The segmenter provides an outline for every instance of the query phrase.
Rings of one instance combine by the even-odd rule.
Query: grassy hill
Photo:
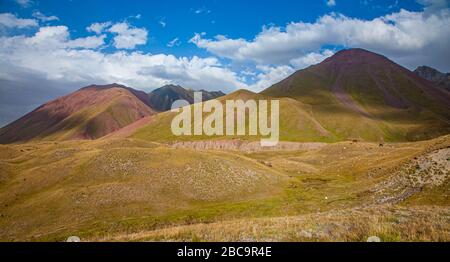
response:
[[[280,139],[284,141],[316,141],[331,142],[340,140],[334,134],[327,131],[317,122],[312,114],[310,106],[294,99],[288,98],[280,98]],[[262,136],[251,136],[247,135],[243,136],[216,136],[218,135],[210,136],[205,135],[191,136],[176,136],[171,133],[171,121],[177,113],[169,112],[164,112],[153,117],[152,121],[145,126],[138,129],[130,136],[149,141],[169,142],[178,141],[205,140],[212,139],[216,140],[229,139],[234,139],[238,138],[242,140],[249,140],[254,141],[259,140]],[[239,90],[228,95],[219,98],[218,100],[224,105],[226,100],[241,100],[246,101],[250,99],[254,99],[258,101],[259,99],[270,100],[274,98],[261,94],[257,94],[247,90]],[[203,113],[203,119],[210,114]],[[246,130],[248,130],[248,117],[246,123]],[[194,122],[193,118],[191,122],[193,127]],[[192,112],[193,106],[190,106]]]
[[[384,240],[448,240],[448,228],[444,222],[449,201],[448,183],[449,173],[448,160],[450,140],[447,136],[430,141],[386,144],[381,147],[376,143],[356,142],[341,142],[294,150],[258,150],[249,152],[230,150],[198,150],[187,147],[174,148],[166,145],[135,139],[106,139],[91,141],[38,142],[0,146],[0,240],[42,240],[61,241],[72,235],[80,236],[84,240],[118,240],[122,239],[151,240],[243,240],[247,239],[266,240],[363,240],[373,234],[380,234]],[[293,235],[296,228],[303,226],[312,236]],[[210,235],[205,233],[203,223],[212,223]],[[402,226],[395,223],[396,219],[408,222],[410,226]],[[342,233],[330,235],[329,227],[335,228]],[[294,226],[287,230],[282,230],[290,220]],[[423,218],[431,215],[435,218],[431,221]],[[371,224],[378,216],[380,224]],[[354,228],[343,234],[345,227]],[[241,230],[241,234],[236,236],[236,230]]]

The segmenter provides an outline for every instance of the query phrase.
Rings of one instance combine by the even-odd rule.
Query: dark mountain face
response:
[[[159,111],[165,111],[170,110],[173,102],[177,100],[182,99],[187,101],[191,104],[194,103],[194,90],[188,90],[180,86],[176,85],[167,85],[160,88],[156,89],[148,94],[148,98],[150,106],[155,109]],[[198,90],[202,92],[202,97],[203,101],[205,101],[219,97],[225,95],[222,91],[213,91],[211,92],[203,90]]]
[[[429,81],[434,83],[440,87],[444,88],[448,91],[450,91],[450,73],[443,73],[431,67],[425,66],[419,66],[418,68],[414,70],[414,73],[423,78]]]
[[[48,102],[42,105],[19,119],[0,129],[0,143],[8,143],[32,140],[38,138],[47,138],[53,140],[78,139],[93,139],[101,137],[117,130],[141,118],[154,114],[154,110],[148,106],[148,99],[146,93],[131,88],[116,84],[109,85],[93,85],[82,88],[75,92]]]

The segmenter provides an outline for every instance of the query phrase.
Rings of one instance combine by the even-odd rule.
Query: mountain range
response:
[[[280,99],[280,137],[282,141],[315,142],[332,142],[348,140],[375,141],[415,141],[435,137],[450,132],[450,94],[385,57],[362,49],[352,49],[341,51],[320,63],[298,71],[285,79],[258,94],[247,90],[239,90],[218,99],[223,102],[228,99]],[[211,139],[205,136],[173,136],[170,131],[170,122],[174,115],[171,111],[156,115],[153,121],[138,129],[132,136],[153,141],[169,141]],[[259,139],[259,137],[239,137],[243,139]],[[221,137],[226,139],[231,137]]]
[[[180,86],[167,85],[148,93],[115,83],[107,85],[92,85],[84,87],[72,93],[48,102],[42,105],[19,119],[0,129],[0,143],[9,143],[39,139],[59,140],[78,139],[97,139],[120,129],[142,118],[170,109],[172,102],[178,99],[184,99],[193,104],[193,90],[187,90]],[[221,92],[208,92],[201,89],[205,101],[225,94]]]
[[[287,78],[257,94],[246,90],[239,90],[226,96],[221,92],[207,92],[203,90],[203,100],[218,98],[222,101],[229,99],[280,99],[280,139],[287,141],[319,141],[328,142],[348,140],[381,141],[412,141],[430,138],[450,132],[450,93],[421,77],[432,75],[418,72],[432,71],[420,69],[414,73],[383,56],[363,49],[351,49],[340,51],[318,64],[296,72]],[[173,100],[184,99],[193,104],[193,91],[176,85],[167,85],[157,89],[148,94],[119,84],[87,86],[73,93],[46,103],[14,122],[0,129],[0,143],[8,143],[41,139],[56,140],[79,139],[96,139],[116,131],[144,117],[149,117],[153,119],[144,125],[139,125],[129,134],[143,139],[160,141],[193,139],[173,136],[170,131],[170,122],[174,114],[170,112],[157,113],[169,110]],[[207,139],[208,137],[199,136],[194,139]]]
[[[92,85],[46,103],[0,130],[0,241],[64,241],[77,235],[82,241],[263,241],[364,241],[376,237],[381,241],[450,241],[448,230],[450,167],[450,98],[446,90],[382,56],[362,49],[342,50],[320,63],[298,71],[259,93],[240,90],[218,97],[217,101],[260,99],[280,101],[280,141],[276,147],[261,147],[257,136],[174,136],[170,128],[175,112],[166,111],[171,100],[182,98],[192,101],[192,92],[179,86],[168,86],[155,90],[150,94],[117,84],[105,85]]]
[[[186,89],[178,85],[166,85],[150,92],[148,96],[150,105],[153,108],[160,111],[165,111],[170,110],[173,102],[180,99],[188,101],[190,104],[194,103],[194,90],[190,89]],[[202,93],[202,100],[205,101],[219,97],[225,95],[222,91],[214,91],[210,92],[205,90],[197,90]]]

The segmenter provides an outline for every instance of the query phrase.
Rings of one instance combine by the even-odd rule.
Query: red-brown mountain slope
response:
[[[132,123],[141,118],[154,114],[154,110],[147,105],[148,101],[147,94],[118,84],[113,84],[109,85],[93,85],[82,88],[77,91],[44,104],[19,119],[0,129],[0,143],[9,143],[44,138],[53,140],[72,139],[93,139],[101,137]]]

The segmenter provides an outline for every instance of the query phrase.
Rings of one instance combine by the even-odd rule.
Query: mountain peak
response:
[[[341,50],[337,52],[332,56],[326,59],[321,63],[329,63],[362,64],[373,63],[392,62],[388,58],[382,55],[360,48],[353,48],[351,49],[347,49]]]
[[[84,87],[83,87],[79,90],[86,89],[92,89],[101,90],[113,88],[121,88],[130,89],[130,88],[124,85],[115,83],[111,83],[113,84],[108,84],[102,85],[92,84],[88,86]]]
[[[414,70],[414,73],[419,76],[427,80],[444,89],[448,91],[450,91],[450,73],[443,73],[436,69],[428,66],[420,66]]]
[[[90,90],[99,91],[106,90],[114,88],[117,88],[124,89],[130,92],[134,95],[141,101],[148,106],[150,106],[150,104],[146,93],[142,91],[134,89],[130,87],[121,84],[115,83],[111,83],[113,84],[108,84],[102,85],[92,84],[88,86],[79,89],[79,91],[86,90]]]
[[[157,89],[184,89],[182,86],[173,84],[168,84],[166,85],[165,85]]]
[[[423,65],[418,67],[413,72],[428,80],[433,81],[432,79],[427,79],[430,77],[432,78],[437,76],[440,77],[445,75],[445,74],[434,68],[427,66]]]

